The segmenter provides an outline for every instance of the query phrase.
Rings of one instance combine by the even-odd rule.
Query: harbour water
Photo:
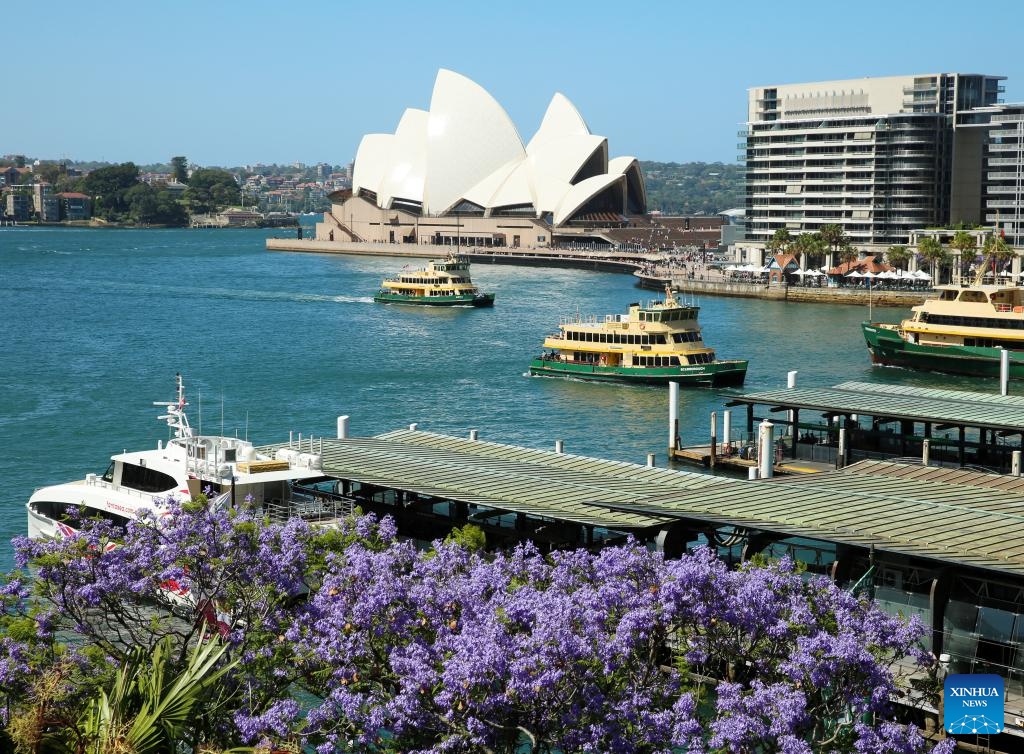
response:
[[[104,472],[112,452],[153,446],[167,435],[151,402],[172,399],[176,371],[184,375],[192,422],[210,432],[245,435],[256,443],[281,441],[294,434],[334,436],[337,415],[349,415],[351,435],[371,435],[417,423],[424,430],[461,435],[478,428],[481,439],[541,448],[563,439],[566,452],[642,463],[652,451],[663,466],[667,441],[667,389],[528,378],[526,366],[563,315],[618,313],[655,294],[637,289],[630,275],[558,269],[473,265],[474,282],[497,295],[494,309],[435,309],[374,304],[371,299],[382,278],[418,261],[265,251],[264,240],[282,231],[37,229],[0,228],[0,300],[2,385],[0,411],[0,569],[12,566],[8,539],[25,531],[24,503],[35,487]],[[824,386],[848,379],[892,383],[998,389],[994,380],[970,380],[871,367],[858,325],[868,314],[866,307],[788,304],[750,299],[702,297],[699,301],[705,338],[721,357],[750,359],[746,389],[784,386],[788,369],[799,369],[799,384]],[[687,444],[707,439],[709,411],[723,409],[722,395],[712,390],[681,390],[681,435]],[[897,321],[903,311],[875,309],[875,319]]]

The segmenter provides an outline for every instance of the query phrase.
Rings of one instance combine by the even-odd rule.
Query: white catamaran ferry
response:
[[[89,473],[83,479],[41,488],[32,494],[27,504],[28,536],[61,538],[76,535],[78,517],[101,517],[121,526],[145,509],[159,513],[163,501],[170,497],[186,499],[210,488],[223,504],[248,500],[273,519],[316,512],[318,518],[344,516],[342,501],[312,486],[323,479],[320,456],[312,451],[302,452],[297,448],[280,448],[273,458],[260,454],[250,442],[236,437],[194,434],[185,413],[186,402],[182,377],[176,375],[177,396],[175,401],[154,403],[164,411],[159,417],[170,427],[172,435],[165,445],[158,441],[156,448],[113,455],[104,474]],[[308,504],[315,499],[320,507]]]

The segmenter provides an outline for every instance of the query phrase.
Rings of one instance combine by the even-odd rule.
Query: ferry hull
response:
[[[1000,371],[1000,360],[1003,349],[952,345],[948,346],[921,345],[905,341],[896,330],[880,327],[875,323],[863,322],[862,329],[873,363],[930,371],[971,376],[999,377]],[[1010,377],[1024,380],[1024,354],[1010,351]]]
[[[483,307],[493,307],[495,294],[481,294],[474,296],[451,296],[439,297],[413,296],[397,294],[387,294],[379,293],[372,298],[376,303],[388,303],[448,307],[456,306]]]
[[[615,367],[575,363],[539,358],[530,362],[530,375],[569,378],[582,380],[642,384],[665,384],[672,381],[688,386],[710,387],[741,386],[744,382],[748,361],[723,361],[691,366],[647,368]]]

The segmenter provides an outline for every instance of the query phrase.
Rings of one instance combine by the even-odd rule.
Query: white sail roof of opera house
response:
[[[464,76],[442,68],[436,77],[429,110],[407,109],[393,134],[365,134],[356,154],[353,177],[353,194],[373,201],[383,209],[399,208],[437,217],[456,211],[482,211],[485,216],[507,214],[549,216],[556,226],[569,221],[578,213],[601,212],[637,214],[646,212],[646,192],[638,161],[630,156],[609,159],[607,138],[592,134],[573,104],[563,94],[555,93],[535,134],[525,146],[509,115],[487,91]]]

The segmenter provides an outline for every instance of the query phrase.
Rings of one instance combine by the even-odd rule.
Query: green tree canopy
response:
[[[176,156],[171,158],[171,167],[172,179],[177,182],[184,183],[188,183],[188,174],[187,170],[188,162],[186,157],[182,156]]]
[[[889,264],[899,269],[906,269],[907,264],[910,260],[911,254],[910,250],[904,245],[894,245],[889,247],[886,257]]]
[[[948,261],[949,257],[949,252],[937,239],[931,236],[924,236],[918,243],[918,251],[924,260],[929,266],[937,282],[938,275],[940,267]]]
[[[240,192],[238,184],[234,177],[230,172],[220,169],[210,168],[195,170],[189,179],[189,186],[185,193],[184,198],[193,212],[197,213],[212,212],[227,206],[240,203]]]
[[[787,252],[794,241],[788,230],[784,228],[779,228],[774,233],[772,237],[768,242],[766,247],[769,252],[775,254]]]
[[[129,206],[126,196],[128,190],[139,182],[139,171],[137,166],[131,162],[93,170],[79,181],[78,190],[93,197],[94,203],[94,214],[108,220],[121,220],[128,216]]]
[[[803,261],[804,265],[808,267],[817,265],[824,257],[825,244],[819,233],[815,232],[811,233],[804,233],[797,236],[788,250]]]

